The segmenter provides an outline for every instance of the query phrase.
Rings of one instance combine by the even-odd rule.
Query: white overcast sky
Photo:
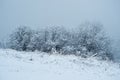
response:
[[[55,25],[62,25],[68,27],[72,27],[77,26],[82,22],[86,21],[95,22],[99,22],[103,24],[106,30],[110,36],[116,39],[120,39],[120,0],[0,0],[0,39],[2,39],[6,38],[8,34],[18,26],[21,25],[30,26],[34,28],[37,28],[42,26]]]

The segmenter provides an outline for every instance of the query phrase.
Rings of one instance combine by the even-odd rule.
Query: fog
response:
[[[29,26],[33,28],[38,28],[46,26],[59,25],[65,26],[69,28],[70,27],[75,27],[79,25],[81,23],[86,21],[95,22],[99,22],[103,24],[107,33],[115,40],[120,39],[120,0],[0,0],[0,39],[3,40],[17,27],[21,25]]]

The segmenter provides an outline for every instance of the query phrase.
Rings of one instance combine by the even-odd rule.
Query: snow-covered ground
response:
[[[47,53],[37,52],[18,52],[14,50],[4,49],[0,49],[0,80],[120,80],[120,65],[117,63],[110,62],[106,61],[101,61],[94,58],[90,58],[86,59],[78,57],[71,55],[67,56],[52,54],[54,55],[48,55]]]

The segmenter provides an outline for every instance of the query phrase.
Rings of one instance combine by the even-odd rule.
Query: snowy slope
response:
[[[97,59],[91,58],[86,59],[78,57],[72,55],[68,56],[59,55],[53,54],[55,55],[48,55],[47,53],[37,52],[19,52],[12,50],[7,50],[9,49],[3,50],[5,49],[0,49],[0,80],[120,80],[120,67],[118,63],[109,62],[105,61],[98,61]]]

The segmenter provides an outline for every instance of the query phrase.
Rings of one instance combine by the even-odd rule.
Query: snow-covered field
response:
[[[120,80],[120,65],[117,63],[110,62],[106,61],[100,61],[94,58],[90,58],[86,59],[78,57],[71,55],[67,56],[52,54],[54,55],[48,55],[47,53],[37,52],[18,52],[14,50],[4,49],[0,49],[0,80]]]

